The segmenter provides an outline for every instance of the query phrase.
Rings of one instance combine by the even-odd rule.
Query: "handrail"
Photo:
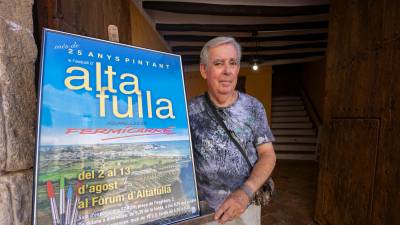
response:
[[[316,129],[317,135],[316,158],[318,161],[319,157],[320,142],[321,136],[321,131],[323,126],[322,122],[319,117],[309,97],[303,87],[300,88],[300,93],[306,110],[310,117],[312,122]]]
[[[303,88],[300,88],[300,91],[302,99],[305,105],[306,110],[309,114],[313,123],[314,123],[315,127],[319,128],[322,124],[322,123],[310,99],[307,94]]]

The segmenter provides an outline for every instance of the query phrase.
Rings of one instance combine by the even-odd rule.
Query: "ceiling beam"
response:
[[[323,56],[325,55],[325,51],[321,51],[319,52],[315,52],[295,53],[284,54],[272,55],[243,55],[242,58],[242,62],[250,62],[255,59],[263,61],[280,60],[295,59],[309,57],[319,56]],[[197,55],[182,55],[182,63],[185,64],[198,64],[200,60],[199,56]]]
[[[228,5],[230,6],[219,4],[211,4],[199,3],[187,2],[165,1],[145,1],[142,3],[144,9],[157,10],[177,13],[194,14],[216,15],[229,16],[253,16],[276,17],[296,16],[309,15],[320,14],[324,14],[329,12],[329,4],[318,5],[298,6],[266,6],[244,5]]]
[[[179,31],[161,31],[160,34],[163,35],[194,35],[215,36],[225,36],[242,37],[246,37],[252,35],[252,32],[207,32],[189,31],[185,32]],[[311,34],[324,33],[328,33],[328,29],[324,28],[322,29],[307,29],[293,30],[271,31],[266,31],[258,32],[258,37],[263,37],[282,36],[296,35]]]
[[[222,16],[214,15],[192,14],[174,13],[155,10],[146,10],[150,17],[153,19],[154,23],[175,24],[179,24],[183,23],[190,24],[234,24],[238,25],[243,24],[263,24],[267,21],[269,24],[292,23],[308,22],[323,21],[328,21],[329,17],[328,13],[324,14],[320,14],[301,16],[279,17],[262,17],[240,16]]]
[[[156,24],[156,29],[159,31],[193,31],[216,32],[241,32],[245,31],[249,32],[262,31],[292,30],[305,29],[313,29],[328,28],[328,21],[320,21],[318,22],[308,22],[298,23],[276,24],[258,24],[238,25],[216,24]]]
[[[256,50],[258,51],[244,51],[242,52],[242,56],[249,55],[278,55],[285,54],[298,53],[315,52],[319,52],[326,51],[326,48],[301,48],[299,49],[279,50],[274,50],[262,51]],[[200,51],[186,51],[182,52],[174,52],[175,54],[182,55],[200,55]]]
[[[265,47],[261,46],[257,47],[242,47],[242,51],[244,52],[249,51],[265,51],[286,50],[296,49],[309,48],[326,48],[327,46],[327,42],[320,42],[318,43],[311,43],[297,44],[282,46],[273,46]],[[202,47],[203,46],[176,46],[172,48],[173,52],[198,51],[201,51]]]
[[[319,41],[278,41],[264,42],[260,42],[258,46],[259,47],[264,47],[283,46],[299,44],[316,43],[327,42],[325,41],[317,40]],[[172,41],[168,41],[168,43],[171,47],[182,46],[182,45],[189,46],[198,46],[202,47],[205,43],[206,42],[186,42]],[[244,43],[240,43],[242,47],[255,47],[255,44],[250,42],[242,42]]]
[[[325,56],[313,56],[309,57],[294,59],[281,59],[265,61],[258,66],[269,65],[281,65],[288,64],[301,63],[319,61],[325,58],[323,57]],[[189,72],[199,72],[199,65],[197,64],[185,64],[183,65],[184,73]],[[242,62],[241,64],[241,68],[251,68],[252,65],[250,63],[246,62]],[[239,74],[240,76],[240,71]]]
[[[325,33],[320,33],[322,34],[314,34],[296,35],[284,36],[262,37],[235,37],[235,39],[239,42],[253,42],[256,44],[255,42],[278,41],[310,41],[323,40],[327,40],[329,34]],[[164,35],[164,39],[167,41],[173,41],[190,42],[195,41],[206,42],[210,40],[216,36],[210,36],[188,35]]]
[[[186,2],[215,4],[228,5],[253,5],[260,6],[258,5],[265,6],[295,6],[316,5],[320,5],[329,4],[331,0],[247,0],[245,1],[241,0],[172,0],[175,2]],[[141,2],[150,1],[152,0],[136,0],[134,1]],[[167,2],[171,2],[171,0],[158,0],[160,1]]]

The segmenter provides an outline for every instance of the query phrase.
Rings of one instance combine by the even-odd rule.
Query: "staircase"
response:
[[[307,160],[316,160],[316,155],[317,135],[316,130],[305,109],[302,99],[298,96],[288,97],[272,97],[272,119],[271,128],[276,140],[274,143],[274,148],[278,159]]]

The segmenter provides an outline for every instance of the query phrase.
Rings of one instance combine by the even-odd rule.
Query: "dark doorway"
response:
[[[246,77],[244,76],[239,76],[238,79],[236,87],[236,91],[237,90],[243,93],[246,93]]]

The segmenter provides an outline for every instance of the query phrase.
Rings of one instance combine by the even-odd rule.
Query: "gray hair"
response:
[[[230,37],[221,36],[212,39],[207,42],[203,47],[200,54],[200,64],[204,64],[206,67],[208,63],[208,53],[209,49],[215,47],[225,44],[232,44],[235,48],[237,53],[238,59],[238,63],[240,63],[241,55],[241,47],[240,45],[234,38]]]

